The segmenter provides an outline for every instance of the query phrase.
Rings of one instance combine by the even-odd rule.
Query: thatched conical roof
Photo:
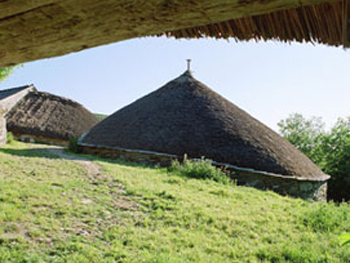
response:
[[[44,92],[30,92],[23,98],[6,114],[7,124],[7,129],[16,134],[23,134],[41,136],[47,138],[62,140],[69,140],[70,137],[75,137],[80,136],[85,132],[98,123],[98,118],[78,103],[71,100]]]
[[[182,75],[159,89],[116,112],[91,129],[89,133],[80,140],[82,144],[103,147],[116,147],[130,149],[151,151],[179,155],[187,154],[191,158],[205,157],[221,163],[225,163],[241,167],[283,175],[294,176],[301,178],[320,180],[328,178],[323,172],[302,153],[276,133],[235,105],[192,77],[189,70]]]

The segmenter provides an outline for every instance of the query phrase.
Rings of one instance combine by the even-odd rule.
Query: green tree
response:
[[[350,129],[350,118],[345,119],[339,119],[330,131],[324,136],[322,146],[323,157],[322,168],[324,172],[332,176],[330,180],[328,185],[329,189],[328,193],[328,197],[333,200],[338,201],[346,200],[346,201],[350,200]]]
[[[321,145],[325,134],[324,123],[320,117],[313,117],[309,119],[304,118],[301,114],[294,113],[284,120],[281,120],[278,124],[279,130],[283,137],[293,144],[297,148],[310,158],[314,163],[321,165],[323,157],[322,149]]]
[[[18,66],[10,66],[8,67],[0,68],[0,82],[3,81],[14,72],[12,71]]]
[[[324,128],[324,124],[321,118],[314,117],[306,120],[301,114],[292,114],[286,119],[278,123],[282,135],[306,155],[327,174],[331,175],[331,178],[328,183],[328,198],[337,202],[350,200],[350,169],[350,118],[344,119],[338,119],[337,123],[333,126],[331,130],[326,132]]]

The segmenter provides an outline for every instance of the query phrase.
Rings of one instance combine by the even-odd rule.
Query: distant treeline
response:
[[[106,118],[107,116],[108,118],[108,115],[96,113],[93,114],[100,120],[102,120]]]

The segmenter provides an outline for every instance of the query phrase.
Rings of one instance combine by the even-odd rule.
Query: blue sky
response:
[[[178,40],[162,38],[142,38],[113,44],[55,58],[26,63],[23,68],[19,68],[9,79],[0,84],[0,89],[34,83],[39,90],[61,95],[76,100],[92,111],[109,114],[158,88],[179,75],[186,69],[186,58],[192,58],[192,69],[195,77],[273,129],[277,130],[277,122],[294,112],[299,112],[306,116],[321,116],[329,126],[334,123],[338,117],[350,116],[350,54],[340,48],[328,47],[320,45],[302,44],[286,44],[275,42],[259,42],[237,43],[233,40],[229,41],[208,39],[196,40]]]

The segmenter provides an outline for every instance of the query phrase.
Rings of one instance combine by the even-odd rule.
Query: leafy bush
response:
[[[13,143],[14,140],[13,135],[11,132],[7,132],[6,136],[6,140],[7,144],[9,144]]]
[[[213,166],[211,160],[205,159],[204,158],[198,161],[189,160],[185,159],[181,164],[178,160],[173,161],[168,169],[169,171],[178,173],[187,177],[199,179],[207,179],[226,184],[230,182],[230,179],[227,173],[221,169],[217,168],[218,167]]]
[[[82,151],[81,147],[78,144],[79,138],[77,137],[71,137],[69,140],[68,150],[71,152],[76,153],[81,153]]]
[[[344,119],[339,119],[330,131],[324,131],[324,124],[321,118],[317,118],[305,119],[301,114],[294,114],[278,123],[282,135],[289,141],[306,155],[327,174],[331,175],[328,185],[328,198],[335,201],[350,200],[350,191],[347,190],[350,188],[350,118]]]
[[[21,65],[15,65],[17,66],[12,66],[0,68],[0,82],[5,80],[6,78],[12,74],[14,69],[19,66],[23,66]]]

